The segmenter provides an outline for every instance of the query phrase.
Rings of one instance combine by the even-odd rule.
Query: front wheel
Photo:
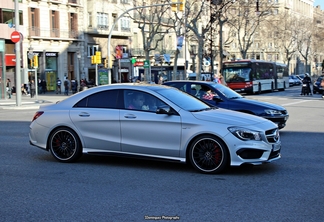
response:
[[[49,138],[48,145],[49,145],[49,149],[52,154],[55,158],[61,162],[73,162],[80,158],[82,154],[82,150],[81,143],[77,135],[74,131],[70,129],[65,127],[61,127],[52,132]]]
[[[213,136],[201,136],[194,140],[189,149],[189,159],[192,166],[197,170],[203,173],[219,173],[223,171],[229,164],[229,155],[228,150],[224,143],[220,139]]]

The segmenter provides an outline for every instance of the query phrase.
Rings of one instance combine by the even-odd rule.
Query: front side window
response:
[[[142,111],[155,112],[156,112],[157,108],[166,105],[164,102],[152,95],[144,92],[133,90],[125,90],[124,93],[124,107],[125,109]]]

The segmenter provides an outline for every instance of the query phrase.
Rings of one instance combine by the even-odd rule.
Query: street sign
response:
[[[150,66],[150,61],[149,60],[145,60],[144,63],[144,68],[149,68]]]
[[[15,43],[19,42],[21,37],[19,32],[17,31],[13,31],[11,34],[11,41]]]

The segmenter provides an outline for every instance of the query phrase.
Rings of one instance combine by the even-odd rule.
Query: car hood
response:
[[[235,99],[237,104],[243,103],[242,104],[242,106],[250,105],[255,107],[257,106],[261,109],[265,109],[282,110],[286,110],[285,108],[279,105],[274,104],[266,102],[263,102],[251,99],[243,98],[238,98],[240,99]]]
[[[197,119],[206,121],[213,122],[235,126],[245,126],[258,125],[264,123],[269,124],[270,129],[271,127],[276,128],[277,126],[272,122],[264,118],[259,117],[254,115],[243,113],[235,111],[219,108],[219,109],[208,111],[192,112],[192,113]]]

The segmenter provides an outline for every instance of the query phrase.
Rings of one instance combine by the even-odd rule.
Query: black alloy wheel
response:
[[[48,145],[49,145],[49,149],[52,154],[55,158],[61,162],[73,162],[80,158],[82,154],[82,149],[80,141],[77,135],[74,131],[70,129],[65,127],[61,127],[52,132],[49,138]]]
[[[197,170],[203,173],[219,173],[228,167],[229,163],[229,155],[228,150],[224,143],[218,138],[213,136],[201,136],[195,140],[190,147],[189,152],[189,159],[193,167]]]

